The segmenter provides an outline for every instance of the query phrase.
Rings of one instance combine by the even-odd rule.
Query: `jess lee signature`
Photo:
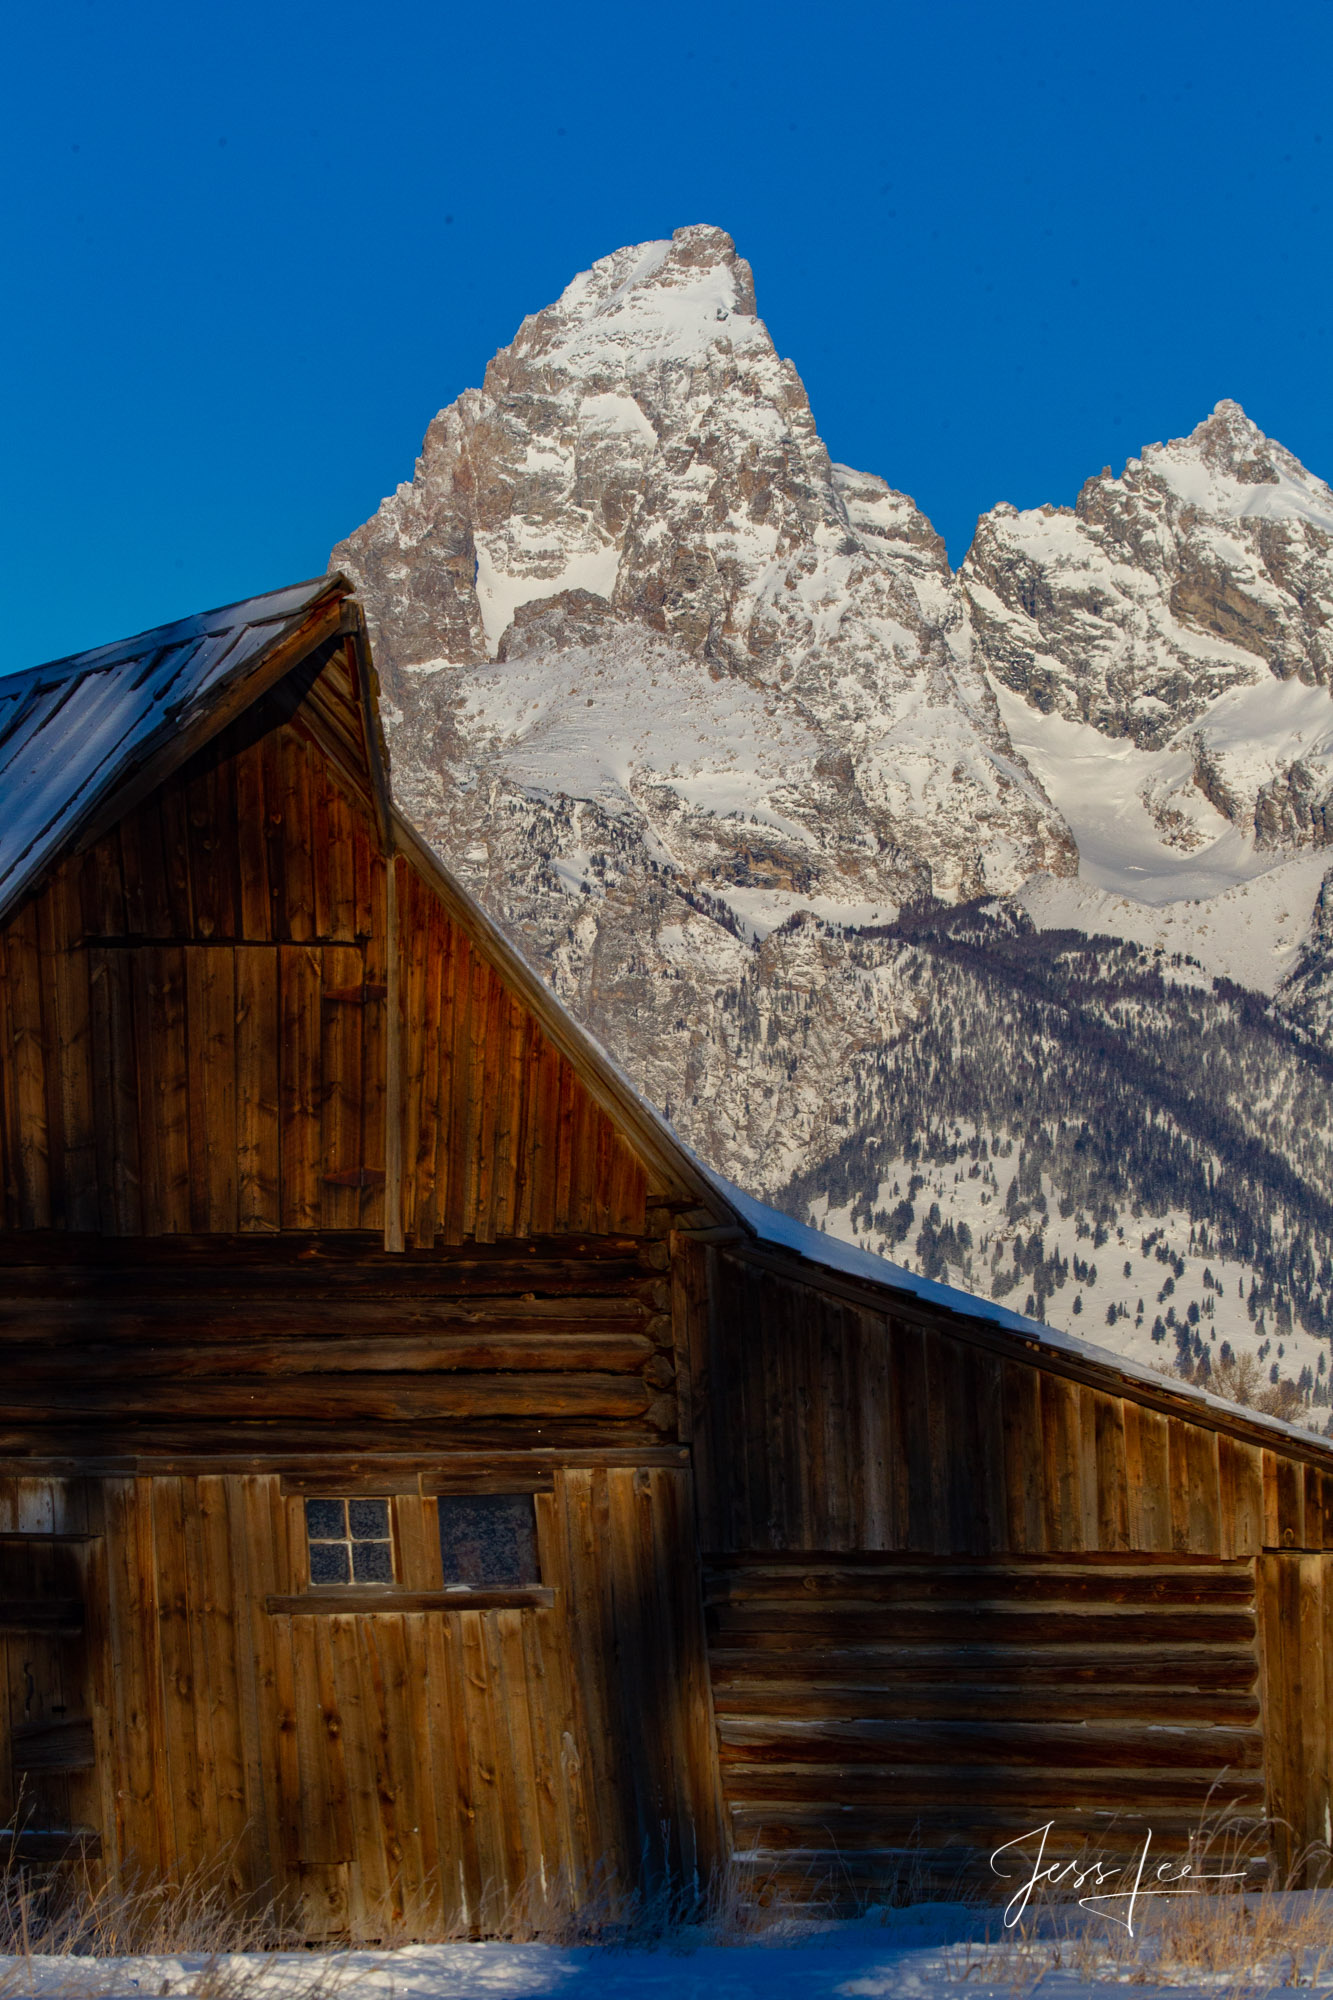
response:
[[[1046,1850],[1055,1822],[1049,1821],[996,1848],[989,1859],[994,1874],[1008,1879],[1014,1871],[1002,1863],[1004,1858],[1028,1860],[1014,1851],[1035,1840],[1039,1845],[1029,1871],[1005,1906],[1004,1925],[1011,1928],[1020,1921],[1036,1889],[1064,1885],[1081,1891],[1089,1881],[1096,1885],[1093,1893],[1077,1895],[1080,1907],[1127,1904],[1122,1914],[1109,1907],[1100,1910],[1110,1921],[1123,1924],[1132,1938],[1135,1913],[1140,1898],[1199,1894],[1203,1885],[1238,1879],[1249,1873],[1248,1867],[1219,1872],[1202,1872],[1190,1861],[1164,1860],[1149,1866],[1153,1832],[1148,1830],[1137,1858],[1119,1864],[1097,1860],[1046,1861]],[[1102,1883],[1123,1879],[1132,1872],[1132,1885],[1104,1891]]]

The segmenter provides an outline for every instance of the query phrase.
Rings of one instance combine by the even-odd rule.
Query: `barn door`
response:
[[[358,1491],[334,1478],[287,1501],[295,1594],[268,1597],[279,1683],[291,1688],[293,1728],[278,1743],[277,1787],[289,1883],[308,1935],[422,1936],[445,1926],[483,1933],[503,1928],[525,1901],[562,1888],[587,1865],[573,1828],[581,1819],[579,1725],[571,1710],[568,1631],[539,1565],[552,1563],[549,1491],[513,1495],[514,1516],[526,1511],[527,1543],[516,1555],[531,1567],[508,1587],[447,1589],[436,1495]],[[504,1509],[507,1496],[488,1495],[491,1513]]]
[[[47,1860],[99,1854],[92,1706],[87,1636],[94,1537],[0,1530],[0,1852],[0,1858]]]
[[[1318,1550],[1266,1549],[1257,1560],[1257,1590],[1263,1665],[1264,1724],[1267,1748],[1268,1806],[1281,1872],[1295,1871],[1303,1887],[1329,1880],[1329,1850],[1333,1845],[1333,1654],[1329,1625],[1333,1624],[1333,1556]]]
[[[293,1590],[266,1597],[276,1687],[290,1691],[290,1727],[280,1715],[270,1754],[286,1864],[310,1934],[427,1935],[446,1929],[502,1933],[552,1913],[615,1900],[651,1879],[706,1880],[719,1846],[701,1618],[690,1538],[694,1515],[682,1467],[561,1467],[525,1472],[517,1453],[508,1465],[412,1477],[412,1490],[375,1493],[333,1478],[289,1480],[286,1518]]]

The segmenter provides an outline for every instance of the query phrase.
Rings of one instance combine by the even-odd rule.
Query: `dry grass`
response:
[[[1036,1898],[1009,1929],[998,1912],[979,1938],[942,1953],[948,1983],[979,1981],[1008,1986],[1018,1997],[1030,1994],[1053,1972],[1085,1982],[1209,1990],[1221,2000],[1248,2000],[1286,1988],[1333,1987],[1333,1888],[1293,1889],[1290,1882],[1328,1879],[1333,1860],[1327,1848],[1312,1848],[1299,1856],[1287,1885],[1270,1878],[1255,1888],[1256,1864],[1269,1844],[1269,1828],[1261,1823],[1226,1820],[1202,1825],[1191,1846],[1188,1872],[1173,1859],[1167,1892],[1096,1901],[1098,1890],[1122,1891],[1134,1884],[1135,1867],[1102,1884],[1091,1878],[1053,1890],[1044,1902]],[[1157,1881],[1151,1869],[1144,1871],[1142,1890],[1153,1891]],[[1124,1862],[1120,1854],[1107,1858],[1108,1867]],[[1090,1869],[1095,1857],[1087,1854],[1079,1865]]]
[[[1289,1892],[1271,1888],[1256,1892],[1207,1891],[1154,1904],[1136,1922],[1134,1934],[1080,1910],[1065,1908],[1048,1923],[1027,1922],[1006,1934],[998,1923],[982,1938],[946,1948],[940,1953],[942,1984],[1005,1986],[1017,1996],[1031,1995],[1051,1973],[1061,1973],[1085,1983],[1207,1990],[1222,2000],[1245,2000],[1291,1988],[1333,1988],[1333,1892]]]
[[[222,1865],[179,1884],[146,1884],[114,1891],[80,1868],[0,1871],[0,2000],[103,2000],[171,1995],[183,2000],[350,2000],[366,1963],[350,1957],[358,1948],[475,1941],[479,1934],[559,1946],[595,1944],[611,1951],[671,1950],[826,1939],[855,1901],[846,1882],[821,1878],[770,1894],[732,1869],[708,1885],[668,1883],[626,1900],[609,1881],[575,1898],[561,1881],[529,1884],[517,1898],[496,1897],[483,1922],[446,1930],[389,1909],[366,1920],[365,1935],[311,1948],[293,1922],[274,1906],[238,1911]],[[890,1934],[904,1909],[948,1903],[958,1912],[961,1941],[913,1951],[915,1986],[1002,1988],[1026,2000],[1053,1974],[1092,1984],[1206,1989],[1220,2000],[1251,2000],[1289,1988],[1323,1988],[1333,2000],[1333,1888],[1297,1892],[1277,1884],[1246,1890],[1244,1867],[1265,1844],[1265,1828],[1227,1824],[1201,1829],[1190,1858],[1196,1878],[1226,1876],[1189,1894],[1139,1898],[1128,1929],[1124,1904],[1079,1906],[1078,1895],[1122,1887],[1122,1879],[1040,1889],[1014,1924],[1005,1925],[1003,1908],[975,1882],[942,1883],[924,1856],[858,1908],[862,1927],[879,1917]],[[1123,1864],[1124,1850],[1104,1858],[1107,1867]],[[1324,1851],[1312,1860],[1333,1867]]]
[[[96,2000],[96,1995],[170,1993],[198,2000],[255,2000],[275,1992],[275,1980],[251,1954],[299,1953],[302,1941],[276,1908],[239,1909],[226,1877],[226,1859],[211,1869],[198,1871],[181,1883],[155,1883],[113,1887],[97,1880],[81,1863],[39,1870],[9,1863],[0,1873],[0,2000],[19,2000],[38,1992],[48,2000]],[[342,1985],[335,1956],[307,1956],[304,1969],[285,1960],[281,1991],[301,2000],[334,2000]]]

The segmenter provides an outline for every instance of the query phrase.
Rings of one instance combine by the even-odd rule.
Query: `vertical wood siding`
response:
[[[1026,1357],[1003,1358],[938,1326],[864,1309],[712,1252],[711,1329],[699,1334],[709,1389],[703,1417],[703,1544],[716,1551],[882,1549],[956,1554],[1148,1551],[1227,1557],[1251,1556],[1265,1546],[1321,1547],[1333,1504],[1333,1478],[1314,1466],[1046,1370]]]
[[[1328,1881],[1326,1850],[1333,1846],[1333,1569],[1333,1555],[1289,1548],[1266,1551],[1258,1563],[1258,1603],[1264,1662],[1264,1710],[1269,1745],[1270,1803],[1281,1866],[1307,1885]]]
[[[0,930],[0,1227],[136,1235],[384,1230],[388,1170],[409,1241],[425,1245],[577,1231],[644,1232],[646,1181],[643,1165],[534,1018],[407,861],[399,859],[396,934],[388,937],[387,867],[371,799],[356,777],[350,698],[330,681],[347,670],[336,655],[295,708],[273,696],[134,808],[85,854],[69,857]],[[388,1020],[391,956],[399,1012],[394,1035]]]
[[[98,1828],[105,1862],[171,1878],[220,1859],[231,1891],[277,1893],[317,1936],[353,1927],[371,1937],[451,1925],[492,1931],[524,1907],[573,1905],[709,1870],[717,1856],[720,1824],[687,1471],[596,1466],[556,1473],[553,1491],[536,1496],[543,1581],[556,1592],[553,1609],[356,1611],[300,1615],[267,1609],[266,1599],[307,1587],[303,1507],[272,1475],[200,1474],[109,1479],[96,1485],[0,1478],[0,1528],[15,1519],[46,1529],[73,1514],[97,1535],[83,1588],[104,1661],[85,1692],[99,1747],[97,1771],[47,1781],[40,1807],[46,1826]],[[434,1502],[413,1489],[392,1500],[403,1590],[441,1589]],[[23,1707],[35,1650],[0,1637],[8,1706],[0,1717],[5,1824],[12,1822],[14,1754],[41,1715]],[[54,1665],[37,1675],[41,1703],[71,1694]]]
[[[407,1242],[421,1245],[569,1232],[642,1233],[646,1226],[647,1181],[642,1164],[525,1007],[443,907],[431,887],[402,860],[398,863],[404,1039],[403,1227]]]

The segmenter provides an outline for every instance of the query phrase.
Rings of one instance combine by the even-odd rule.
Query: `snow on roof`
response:
[[[125,778],[175,735],[184,736],[226,689],[263,660],[322,596],[346,593],[341,580],[323,577],[180,620],[126,639],[0,679],[0,914],[7,910],[43,870],[61,855]]]
[[[926,1279],[874,1253],[827,1234],[770,1207],[696,1160],[697,1164],[738,1217],[759,1241],[797,1254],[825,1268],[908,1295],[920,1302],[998,1327],[1021,1338],[1115,1371],[1128,1381],[1179,1396],[1235,1422],[1239,1417],[1308,1446],[1314,1444],[1329,1450],[1327,1441],[1308,1429],[1227,1401],[1173,1376],[1169,1377],[1115,1352],[1020,1315],[984,1297]]]

